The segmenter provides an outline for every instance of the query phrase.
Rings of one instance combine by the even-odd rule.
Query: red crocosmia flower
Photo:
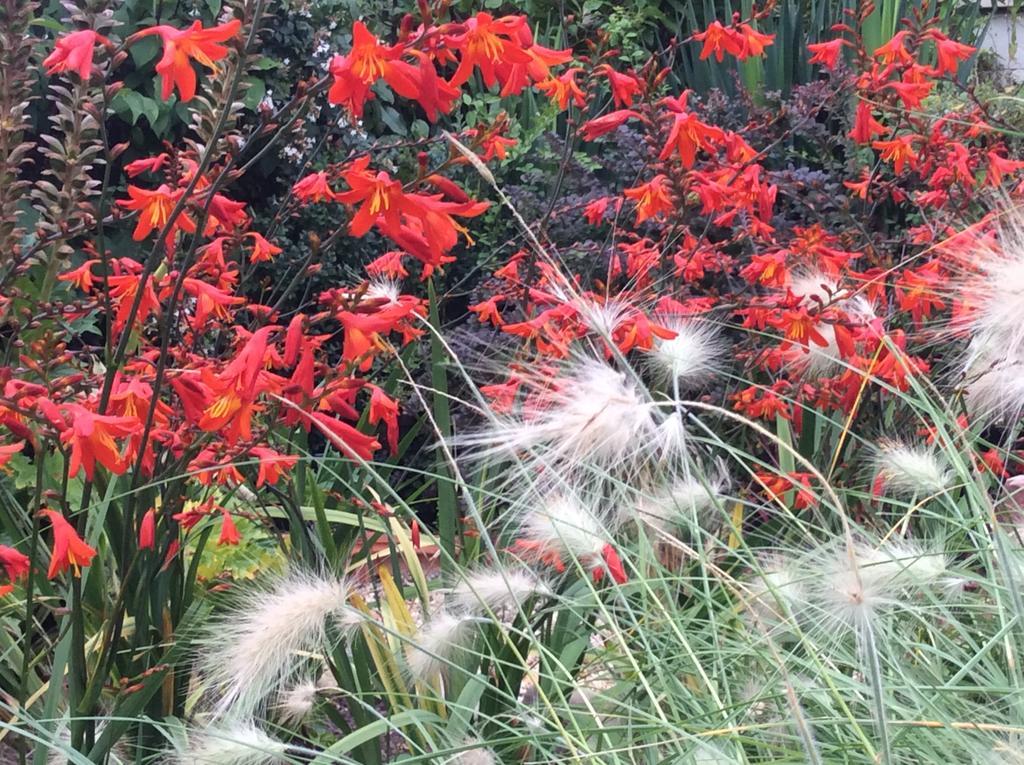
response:
[[[421,532],[418,520],[417,519],[413,519],[410,525],[410,535],[413,546],[418,551],[421,547]]]
[[[245,227],[249,220],[244,211],[246,203],[235,201],[216,193],[208,203],[208,218],[204,233],[209,236],[220,230],[229,233],[238,228]],[[201,206],[205,202],[199,202]]]
[[[145,172],[157,172],[166,164],[169,159],[169,154],[162,153],[153,157],[145,158],[133,161],[125,165],[124,169],[129,178],[134,178]]]
[[[718,62],[722,62],[726,53],[733,56],[739,56],[744,49],[744,42],[742,36],[736,30],[726,27],[719,21],[715,19],[704,32],[693,33],[693,39],[704,44],[700,56],[700,60],[706,60],[713,54]]]
[[[449,82],[452,87],[459,87],[467,81],[475,68],[479,67],[485,86],[490,87],[497,82],[500,65],[528,65],[535,62],[521,41],[520,32],[525,32],[526,39],[533,43],[524,16],[507,16],[496,19],[489,13],[479,11],[474,17],[467,19],[461,26],[465,29],[460,33],[445,37],[447,46],[460,52],[459,66]]]
[[[375,452],[380,449],[380,444],[375,437],[363,433],[351,426],[327,415],[319,412],[313,412],[305,414],[332,443],[336,448],[349,456],[355,456],[363,460],[371,460]]]
[[[581,130],[581,136],[584,140],[591,141],[616,129],[630,119],[641,117],[637,112],[627,109],[614,111],[584,123]]]
[[[476,314],[481,323],[485,323],[489,322],[496,327],[501,327],[504,323],[498,304],[506,299],[504,295],[495,295],[480,303],[470,306],[468,310]]]
[[[601,555],[608,572],[614,582],[621,584],[627,583],[628,579],[621,561],[614,547],[610,544],[607,544],[602,548]],[[600,581],[604,572],[601,567],[595,567],[592,574],[595,582]]]
[[[854,192],[855,196],[863,200],[867,200],[869,187],[871,182],[871,173],[866,167],[861,172],[862,181],[843,181],[844,186]]]
[[[563,111],[568,108],[570,100],[578,107],[584,107],[586,103],[586,95],[576,82],[576,76],[583,70],[579,68],[571,68],[559,76],[550,78],[537,84],[537,90],[547,94],[550,99],[558,105],[559,109]]]
[[[756,479],[763,485],[767,493],[774,498],[781,498],[788,492],[796,490],[792,507],[796,510],[801,510],[811,506],[814,502],[814,496],[811,490],[811,473],[797,471],[791,472],[784,476],[769,472],[758,471],[754,474]]]
[[[835,69],[843,48],[847,42],[841,38],[825,42],[819,43],[808,44],[807,48],[813,54],[807,62],[813,64],[818,62],[830,70]]]
[[[941,264],[936,260],[916,269],[906,269],[895,282],[897,301],[900,310],[910,312],[914,322],[918,326],[936,310],[943,310],[946,305],[938,293],[945,279]]]
[[[583,216],[586,221],[592,225],[599,225],[603,220],[612,198],[608,197],[602,197],[588,203],[584,209]]]
[[[83,466],[87,479],[93,480],[96,462],[115,474],[124,473],[128,466],[126,458],[121,454],[115,439],[133,436],[143,427],[136,417],[100,415],[79,404],[65,404],[64,408],[70,417],[71,424],[60,436],[62,443],[71,448],[68,470],[70,476],[75,476]]]
[[[371,425],[376,425],[383,421],[386,426],[387,440],[390,453],[394,456],[398,450],[398,438],[399,434],[398,419],[399,409],[398,402],[391,398],[381,389],[377,386],[371,386],[371,396],[368,420]]]
[[[613,99],[614,106],[621,108],[628,108],[634,103],[636,96],[642,91],[642,83],[638,78],[630,74],[617,73],[609,64],[602,64],[595,68],[595,73],[604,74],[608,79]]]
[[[693,167],[698,149],[713,151],[716,144],[724,140],[725,134],[721,129],[708,125],[687,111],[688,91],[677,98],[667,98],[663,101],[672,114],[673,120],[667,140],[659,155],[660,160],[668,159],[674,151],[678,153],[683,166],[688,169]]]
[[[48,75],[71,71],[76,72],[78,76],[83,82],[87,82],[90,77],[93,63],[94,49],[97,44],[109,45],[110,41],[93,30],[82,30],[62,36],[56,40],[55,47],[51,54],[42,62]]]
[[[867,101],[859,100],[856,108],[854,125],[848,136],[857,143],[864,144],[871,142],[876,135],[881,135],[887,132],[886,128],[874,118],[871,112],[871,106]]]
[[[154,230],[160,231],[167,225],[170,215],[182,194],[182,190],[175,190],[164,184],[154,190],[149,190],[130,185],[126,188],[130,198],[126,200],[118,200],[118,204],[128,210],[141,211],[132,237],[136,241],[145,240]],[[183,211],[178,214],[165,239],[170,247],[178,230],[193,234],[196,230],[195,222]]]
[[[403,279],[409,276],[409,272],[404,266],[402,261],[404,253],[400,251],[389,251],[378,257],[365,267],[368,275],[373,276],[383,276],[393,279]]]
[[[1024,168],[1024,161],[1012,160],[1002,157],[995,151],[990,151],[987,153],[988,165],[987,181],[990,185],[997,186],[1001,185],[1004,175],[1015,173]]]
[[[238,530],[229,512],[224,508],[220,508],[222,519],[221,531],[218,540],[218,545],[237,545],[241,540]]]
[[[927,34],[935,41],[937,52],[937,66],[935,70],[936,75],[941,76],[947,73],[955,75],[959,68],[960,63],[967,60],[975,51],[975,47],[952,40],[937,30],[932,30]]]
[[[369,156],[363,156],[355,160],[341,173],[352,190],[335,195],[343,203],[361,205],[349,224],[349,233],[359,238],[374,226],[408,252],[425,263],[439,265],[445,253],[457,244],[458,232],[466,230],[456,223],[453,216],[476,217],[488,208],[488,202],[445,202],[441,195],[428,195],[404,192],[401,183],[392,179],[386,172],[374,172],[369,169]]]
[[[219,289],[203,280],[186,277],[182,283],[182,289],[196,300],[194,315],[191,323],[194,329],[204,328],[208,319],[212,315],[223,321],[229,321],[231,317],[228,307],[244,304],[245,299]],[[167,299],[174,288],[169,286],[166,290],[162,291],[162,296]]]
[[[502,85],[499,95],[505,97],[518,95],[533,82],[543,82],[551,77],[550,67],[569,62],[573,58],[570,50],[552,50],[536,44],[523,48],[530,60],[527,64],[503,62],[496,64],[496,78]],[[525,44],[528,34],[525,38],[521,35],[521,42]]]
[[[278,247],[273,244],[259,233],[255,232],[245,234],[245,238],[250,238],[253,244],[253,248],[249,258],[250,263],[256,263],[272,261],[274,257],[282,252],[282,248]]]
[[[760,56],[763,54],[766,47],[772,45],[774,41],[774,35],[759,32],[750,25],[744,22],[738,25],[738,32],[742,41],[742,47],[741,51],[737,56],[738,60],[744,60],[747,58]]]
[[[274,485],[298,462],[298,456],[282,454],[272,449],[266,447],[254,446],[248,451],[259,460],[256,487],[260,488],[265,484]]]
[[[80,575],[80,568],[90,565],[92,559],[97,552],[80,538],[72,525],[58,512],[47,509],[39,511],[48,518],[52,524],[53,538],[53,545],[47,577],[52,579],[69,568],[72,568],[76,577]]]
[[[234,443],[240,437],[246,439],[251,438],[251,418],[256,409],[254,402],[259,393],[273,387],[265,372],[270,334],[281,328],[274,325],[267,325],[252,333],[236,356],[219,375],[208,375],[204,382],[214,394],[198,424],[201,429],[208,432],[218,431],[227,427],[225,436],[228,443]]]
[[[94,276],[91,269],[96,264],[100,262],[98,259],[89,259],[77,268],[61,274],[56,278],[61,281],[65,281],[70,283],[83,292],[91,292],[93,284]]]
[[[356,117],[362,117],[365,101],[373,97],[370,88],[382,78],[399,95],[408,99],[418,99],[420,91],[421,74],[417,67],[401,60],[403,49],[402,45],[383,46],[361,20],[353,23],[353,48],[346,56],[334,56],[329,67],[333,82],[328,94],[328,102],[343,105]]]
[[[142,281],[141,265],[124,258],[114,262],[114,275],[107,277],[111,300],[116,310],[113,327],[115,333],[120,333],[126,326],[136,294],[141,287],[144,291],[135,320],[136,326],[142,324],[148,317],[159,313],[160,304],[151,279],[146,279],[144,285]]]
[[[293,185],[292,192],[299,201],[314,202],[335,201],[337,194],[330,188],[328,174],[323,171],[305,176]]]
[[[906,30],[902,30],[894,35],[888,42],[875,50],[873,56],[878,59],[884,64],[896,63],[903,64],[913,63],[914,58],[906,49],[906,41],[910,33]]]
[[[12,457],[15,454],[22,451],[25,442],[23,441],[17,443],[0,445],[0,467],[4,466]]]
[[[917,168],[917,152],[913,145],[918,138],[914,135],[904,135],[890,141],[873,141],[871,146],[880,151],[882,160],[892,162],[894,170],[897,174],[903,173],[904,167],[909,166],[912,170]]]
[[[138,549],[153,549],[155,546],[155,532],[156,512],[154,508],[149,508],[144,515],[139,525],[138,538]]]
[[[30,559],[25,555],[14,548],[0,544],[0,564],[4,569],[9,579],[13,581],[27,575],[30,571]]]
[[[636,201],[636,223],[640,223],[663,212],[671,212],[675,207],[669,194],[667,177],[660,173],[650,181],[635,187],[625,189],[623,193],[625,197]]]
[[[197,79],[192,64],[193,60],[216,73],[218,69],[215,62],[227,57],[228,48],[220,44],[236,36],[241,26],[240,20],[234,19],[226,23],[205,30],[197,19],[188,29],[181,30],[165,25],[144,29],[131,37],[138,38],[150,35],[159,35],[163,44],[163,55],[155,67],[162,80],[161,97],[167,101],[176,87],[181,101],[190,101],[196,93]]]

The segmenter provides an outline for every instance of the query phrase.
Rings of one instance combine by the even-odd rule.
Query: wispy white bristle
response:
[[[448,765],[494,765],[498,762],[494,753],[488,748],[481,746],[465,750],[444,761]]]
[[[528,397],[528,405],[516,417],[496,417],[491,425],[473,434],[459,437],[459,442],[474,449],[473,456],[478,459],[500,454],[522,456],[523,452],[534,451],[538,460],[552,468],[585,469],[622,465],[633,454],[649,445],[655,429],[652,404],[644,398],[636,384],[604,361],[593,358],[576,358],[568,361],[558,373],[527,382],[537,389]]]
[[[856,544],[852,549],[843,548],[822,559],[820,574],[813,577],[809,583],[809,593],[827,615],[847,624],[856,626],[872,618],[878,611],[905,605],[909,597],[916,591],[939,584],[947,569],[945,558],[930,555],[911,543],[899,542],[873,547],[863,543]]]
[[[455,652],[462,647],[469,636],[471,627],[474,621],[473,617],[463,614],[455,614],[444,610],[433,615],[410,640],[407,650],[407,666],[413,679],[420,682],[428,682],[447,669]]]
[[[703,382],[715,373],[724,348],[718,332],[711,323],[694,320],[671,320],[664,323],[665,328],[676,333],[675,337],[659,340],[647,356],[648,362],[658,374],[669,380],[677,381],[680,387],[684,389]]]
[[[974,422],[1002,419],[1016,419],[1024,409],[1024,322],[1020,321],[1024,313],[1024,222],[1019,213],[1004,216],[998,244],[993,241],[972,249],[965,263],[964,273],[953,280],[960,309],[955,312],[949,328],[954,335],[967,335],[970,341],[964,350],[959,365],[969,412]]]
[[[213,713],[215,717],[230,715],[236,717],[248,715],[265,703],[306,661],[310,652],[325,651],[329,627],[334,631],[348,631],[359,624],[358,615],[347,606],[349,587],[343,579],[304,572],[293,572],[275,579],[267,586],[246,591],[232,610],[214,621],[210,627],[200,653],[200,671],[214,700]]]
[[[665,529],[692,521],[695,515],[700,518],[714,509],[719,501],[723,483],[722,479],[702,480],[691,474],[689,477],[680,477],[664,488],[641,500],[637,509],[639,520],[657,528]]]
[[[535,543],[541,548],[557,551],[565,555],[586,561],[599,557],[608,542],[607,533],[597,517],[577,500],[563,495],[557,495],[547,498],[540,508],[527,513],[520,527],[518,538]]]
[[[388,303],[398,303],[401,295],[401,287],[399,283],[395,281],[383,279],[373,279],[369,284],[365,293],[366,298],[386,301]]]
[[[896,496],[923,497],[940,493],[950,485],[952,478],[952,472],[942,455],[934,449],[925,446],[911,445],[893,441],[884,441],[877,450],[875,469],[882,482],[881,487],[885,492]]]
[[[299,723],[309,715],[313,708],[320,689],[318,683],[315,679],[306,678],[297,682],[279,694],[278,701],[276,706],[277,716],[281,723],[285,725]]]
[[[549,585],[530,572],[523,570],[494,568],[471,572],[452,589],[451,597],[456,607],[464,611],[475,613],[495,613],[508,609],[514,609],[534,595],[550,595],[552,591]]]
[[[271,737],[252,722],[241,722],[230,726],[208,728],[190,733],[186,746],[175,754],[176,765],[269,765],[291,761],[286,757],[287,745]]]

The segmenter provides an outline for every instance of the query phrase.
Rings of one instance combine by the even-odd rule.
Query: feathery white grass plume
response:
[[[496,765],[497,759],[493,752],[489,749],[481,745],[455,754],[452,758],[444,760],[445,765]]]
[[[207,682],[210,695],[216,699],[212,711],[214,716],[245,716],[264,704],[306,661],[309,653],[325,650],[329,634],[351,630],[362,622],[356,611],[348,607],[349,587],[344,580],[333,576],[295,570],[272,579],[267,585],[244,591],[235,606],[208,627],[199,658],[200,674]]]
[[[910,445],[897,441],[887,440],[880,443],[876,451],[875,460],[875,470],[880,489],[895,496],[924,497],[941,493],[950,486],[953,474],[947,462],[937,450],[923,445]]]
[[[888,542],[876,547],[860,541],[851,547],[840,546],[831,554],[823,556],[817,555],[803,564],[811,575],[806,588],[808,597],[825,616],[848,626],[858,627],[870,621],[878,612],[907,606],[915,593],[940,584],[947,571],[947,563],[942,556],[931,555],[912,542]]]
[[[959,303],[949,326],[952,335],[967,335],[970,339],[958,364],[964,383],[969,413],[975,420],[1014,419],[1024,410],[1024,338],[1024,250],[1024,219],[1019,211],[1002,217],[998,241],[987,238],[977,240],[963,258],[963,272],[953,279]]]
[[[806,575],[795,562],[781,555],[770,555],[762,560],[755,577],[748,583],[744,599],[744,605],[754,616],[760,628],[778,629],[788,619],[788,612],[796,612],[806,602]]]
[[[429,682],[448,667],[455,652],[463,647],[471,633],[471,627],[475,621],[472,616],[444,611],[439,611],[431,616],[410,639],[406,652],[408,670],[413,679],[420,682]]]
[[[396,281],[385,279],[373,279],[370,282],[363,296],[368,299],[384,301],[389,304],[398,303],[402,292],[400,284]]]
[[[459,437],[457,442],[474,448],[473,458],[482,459],[501,454],[521,455],[532,450],[536,459],[553,470],[615,466],[629,461],[630,455],[649,448],[655,428],[652,403],[647,401],[636,384],[603,360],[585,356],[576,356],[567,361],[554,375],[538,374],[534,379],[524,378],[525,384],[533,390],[519,416],[496,418],[490,425],[474,433]]]
[[[271,737],[251,721],[241,721],[224,727],[211,727],[191,732],[186,745],[176,753],[174,760],[178,765],[271,765],[293,761],[286,756],[288,745]]]
[[[575,498],[560,493],[545,499],[540,507],[527,513],[522,521],[516,538],[522,542],[533,543],[538,551],[554,552],[562,557],[573,557],[588,565],[599,559],[609,542],[607,531],[596,515]]]
[[[463,611],[473,613],[498,613],[516,608],[534,595],[550,596],[553,590],[546,582],[528,570],[522,569],[496,567],[469,572],[452,590],[450,596],[456,607]]]
[[[691,473],[679,477],[670,484],[648,496],[643,497],[638,504],[637,511],[638,520],[658,529],[667,530],[672,527],[691,522],[696,514],[699,521],[705,521],[710,513],[714,511],[720,501],[725,483],[722,477],[709,477],[703,478]]]
[[[599,302],[583,296],[567,299],[576,310],[580,320],[586,327],[606,340],[610,340],[617,329],[632,315],[638,310],[625,300],[610,300]]]
[[[282,724],[286,725],[299,723],[309,715],[315,704],[320,687],[317,680],[310,678],[304,678],[294,683],[279,694],[275,708],[277,718]]]
[[[717,371],[724,346],[716,328],[707,321],[672,319],[660,322],[665,328],[676,333],[674,338],[660,339],[646,355],[646,360],[651,369],[665,380],[677,382],[682,390],[705,381]]]

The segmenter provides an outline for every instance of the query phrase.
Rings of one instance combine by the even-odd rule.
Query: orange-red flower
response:
[[[130,199],[117,201],[125,209],[141,212],[132,236],[135,241],[141,241],[150,235],[154,230],[161,231],[167,224],[174,208],[181,196],[182,191],[174,189],[164,183],[155,190],[149,190],[130,185],[126,188]],[[182,210],[168,230],[165,241],[170,247],[178,230],[193,234],[196,230],[195,222]]]
[[[937,66],[934,72],[939,76],[948,73],[955,75],[959,68],[960,63],[967,60],[977,50],[972,46],[957,42],[937,30],[932,30],[927,34],[935,41],[937,52]]]
[[[398,452],[398,437],[399,433],[398,422],[399,407],[398,403],[377,386],[371,386],[371,397],[368,420],[371,425],[376,425],[381,422],[385,423],[389,450],[393,456]]]
[[[725,135],[721,129],[704,123],[694,115],[687,111],[687,99],[690,92],[686,91],[677,98],[666,98],[663,103],[668,107],[673,119],[668,138],[659,155],[660,160],[668,159],[674,151],[678,153],[683,166],[688,169],[693,167],[698,149],[713,151],[716,143],[721,142]]]
[[[94,49],[97,44],[109,45],[109,40],[93,30],[82,30],[62,36],[56,40],[55,47],[51,54],[42,62],[48,74],[75,71],[82,81],[89,81],[93,62]]]
[[[704,32],[693,33],[693,39],[704,44],[700,56],[700,60],[705,60],[714,55],[718,62],[722,62],[726,53],[737,57],[743,49],[743,41],[741,37],[735,30],[725,27],[720,21],[714,20]]]
[[[298,457],[294,455],[285,455],[267,447],[255,446],[250,449],[250,453],[259,459],[256,487],[259,488],[265,484],[274,485],[297,463]]]
[[[244,237],[252,240],[253,248],[250,254],[249,259],[250,263],[257,263],[261,262],[272,261],[274,257],[282,252],[282,248],[275,245],[268,240],[259,233],[255,232],[249,232]]]
[[[30,559],[25,555],[14,548],[0,544],[0,564],[4,569],[9,579],[12,581],[16,580],[26,575],[30,572]]]
[[[577,85],[575,77],[583,70],[579,68],[572,68],[557,77],[551,77],[537,85],[537,89],[547,94],[550,99],[557,104],[560,110],[567,110],[570,100],[578,107],[586,106],[585,92]]]
[[[669,212],[673,210],[674,206],[668,192],[668,179],[663,174],[659,174],[646,183],[630,188],[625,189],[623,193],[625,197],[636,201],[636,223],[640,223],[663,212]]]
[[[156,513],[154,508],[150,508],[145,513],[139,526],[138,537],[138,549],[153,549],[155,545],[155,517]]]
[[[21,451],[24,446],[24,441],[14,443],[0,445],[0,467],[4,466],[11,458],[15,454]]]
[[[462,23],[463,32],[445,37],[447,45],[460,53],[459,66],[450,81],[450,86],[459,87],[467,81],[475,68],[479,67],[485,85],[490,88],[499,78],[500,64],[527,65],[535,62],[522,43],[524,39],[533,44],[524,16],[506,16],[496,19],[488,12],[478,12],[475,16]]]
[[[157,73],[161,75],[162,84],[161,97],[167,101],[176,87],[181,101],[190,101],[196,94],[197,79],[192,64],[193,60],[216,73],[218,69],[215,63],[228,55],[228,48],[219,44],[235,37],[241,26],[240,20],[234,19],[226,23],[205,30],[197,19],[188,29],[181,30],[165,25],[147,28],[135,34],[132,38],[139,38],[149,35],[158,35],[163,43],[163,55],[156,66]]]
[[[840,38],[825,42],[808,44],[807,48],[813,54],[807,62],[812,64],[819,63],[831,70],[835,68],[843,48],[846,42]]]
[[[632,105],[636,97],[641,91],[643,86],[641,81],[636,77],[630,74],[625,74],[615,71],[609,64],[602,64],[595,68],[595,73],[603,73],[608,79],[613,99],[613,105],[619,108],[628,108]]]
[[[83,466],[88,480],[93,480],[96,462],[117,475],[123,473],[128,468],[127,460],[116,443],[116,439],[130,437],[141,429],[141,423],[134,417],[100,415],[79,404],[68,404],[63,407],[70,416],[71,424],[60,436],[62,442],[71,449],[68,470],[70,476],[75,476]]]
[[[901,174],[908,164],[911,169],[915,169],[917,165],[917,152],[914,146],[917,136],[913,135],[904,135],[892,140],[886,141],[872,141],[872,147],[880,151],[882,160],[892,162],[894,170],[897,174]]]
[[[871,112],[871,106],[866,100],[859,100],[856,108],[854,125],[848,136],[856,142],[863,144],[871,142],[875,135],[886,134],[886,128],[874,118]]]
[[[97,552],[80,538],[72,525],[58,512],[44,508],[41,513],[49,519],[52,525],[53,537],[53,545],[47,577],[51,579],[72,567],[75,576],[80,576],[80,567],[89,566]]]
[[[218,540],[218,545],[236,545],[240,543],[241,538],[230,514],[226,508],[221,507],[220,510],[222,518],[222,522],[221,531]]]
[[[588,121],[582,126],[580,135],[585,140],[589,141],[615,130],[631,118],[640,118],[640,114],[628,108],[608,113],[597,118]]]
[[[292,192],[298,200],[310,202],[336,201],[336,194],[329,186],[329,178],[325,170],[305,176],[292,186]]]
[[[91,292],[92,289],[94,276],[91,269],[96,264],[100,262],[98,259],[89,259],[77,268],[59,275],[57,280],[70,282],[73,285],[84,292]]]

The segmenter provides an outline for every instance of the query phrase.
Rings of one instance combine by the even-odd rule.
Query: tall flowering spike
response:
[[[76,577],[80,575],[80,567],[88,566],[96,554],[95,550],[83,541],[68,521],[58,512],[49,509],[45,509],[40,512],[49,519],[52,525],[53,543],[50,563],[47,575],[51,580],[71,567]]]
[[[90,77],[93,64],[94,49],[97,44],[108,45],[110,41],[93,30],[82,30],[62,36],[56,40],[54,51],[42,62],[49,75],[66,72],[75,72],[83,82],[87,82]]]
[[[215,62],[227,57],[228,48],[220,44],[235,37],[241,26],[241,20],[233,19],[227,23],[204,29],[200,21],[194,21],[191,26],[183,30],[164,25],[148,28],[135,34],[133,39],[156,34],[161,38],[163,45],[163,54],[156,66],[156,72],[162,76],[161,97],[167,101],[176,88],[182,101],[189,101],[196,95],[197,79],[192,64],[193,60],[216,73],[218,69]]]

